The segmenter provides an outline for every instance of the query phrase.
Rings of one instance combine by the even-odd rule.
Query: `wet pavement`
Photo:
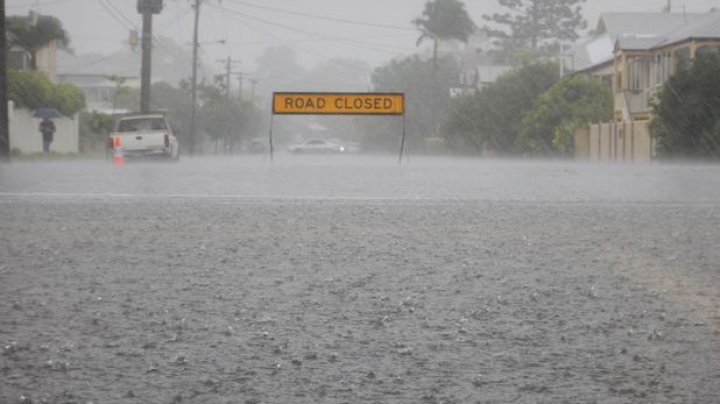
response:
[[[185,159],[177,164],[130,164],[118,168],[101,161],[15,163],[0,170],[0,402],[99,403],[467,403],[504,402],[711,403],[720,395],[720,171],[719,165],[604,165],[564,162],[415,158],[399,166],[394,157],[331,156],[327,158],[280,156],[272,166],[265,158]]]

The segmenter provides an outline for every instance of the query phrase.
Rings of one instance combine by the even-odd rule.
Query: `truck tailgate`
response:
[[[165,139],[166,135],[164,131],[150,131],[140,132],[136,132],[114,133],[113,136],[120,137],[122,148],[126,151],[141,151],[160,150],[166,147]]]

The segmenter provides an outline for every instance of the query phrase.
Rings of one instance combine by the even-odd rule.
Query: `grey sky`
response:
[[[203,45],[207,65],[216,65],[213,60],[230,56],[243,61],[245,70],[252,70],[257,56],[268,46],[285,44],[295,48],[304,66],[311,66],[333,57],[359,58],[375,66],[383,63],[398,54],[408,54],[414,51],[417,33],[413,31],[410,21],[421,14],[425,0],[206,0],[201,10],[201,42],[226,39],[228,44],[207,43]],[[25,14],[31,9],[60,18],[71,36],[72,45],[77,53],[96,52],[106,54],[126,46],[129,29],[140,29],[140,17],[135,10],[136,0],[6,0],[7,14]],[[155,34],[170,37],[189,49],[192,36],[192,19],[191,0],[165,0],[166,6],[162,14],[155,18]],[[599,13],[615,11],[660,11],[665,5],[667,0],[589,0],[584,4],[585,16],[591,26],[595,24]],[[482,15],[499,11],[496,0],[465,0],[468,10],[475,23],[482,24]],[[673,0],[674,11],[681,12],[684,5],[687,12],[703,12],[715,7],[720,8],[720,0]],[[354,24],[275,11],[268,8],[368,23],[368,25]],[[378,27],[372,24],[389,26]]]

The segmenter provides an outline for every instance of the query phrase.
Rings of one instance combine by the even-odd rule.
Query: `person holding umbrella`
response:
[[[50,145],[53,141],[54,134],[56,130],[55,123],[46,116],[40,123],[39,127],[39,131],[40,131],[42,135],[43,145],[43,151],[48,154],[50,150]]]
[[[56,131],[55,123],[49,118],[56,118],[62,116],[55,108],[40,108],[35,111],[34,117],[42,118],[38,130],[42,134],[43,146],[43,150],[45,153],[49,153],[51,143],[53,142],[54,134]]]

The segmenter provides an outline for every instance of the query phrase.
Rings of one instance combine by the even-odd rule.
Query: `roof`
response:
[[[589,40],[589,41],[574,47],[573,52],[574,57],[573,64],[577,70],[584,70],[589,68],[607,63],[613,59],[614,43],[611,37],[607,34],[603,34],[602,36]]]
[[[601,15],[596,30],[597,34],[607,34],[616,39],[623,37],[632,37],[661,36],[679,30],[688,25],[702,18],[705,14],[692,13],[606,13]]]
[[[615,47],[616,49],[631,50],[645,50],[654,48],[663,38],[646,38],[628,37],[624,37],[617,40]]]
[[[674,33],[667,36],[659,45],[666,45],[671,44],[692,38],[697,39],[720,39],[720,11],[715,11],[707,14],[693,23]]]
[[[573,51],[576,70],[582,71],[607,64],[614,58],[614,49],[635,50],[648,50],[693,38],[720,38],[720,12],[711,12],[707,13],[610,13],[602,14],[598,23],[596,31],[597,36],[574,47]]]
[[[694,19],[693,22],[675,31],[670,31],[664,35],[652,38],[619,38],[616,44],[616,49],[629,50],[648,50],[655,49],[685,41],[692,39],[716,39],[720,40],[720,12],[715,11],[703,15],[699,18]]]

